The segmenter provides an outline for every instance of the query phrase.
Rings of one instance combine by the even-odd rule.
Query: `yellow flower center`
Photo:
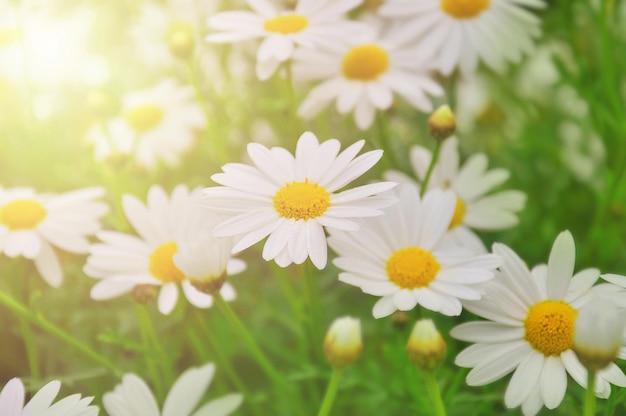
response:
[[[412,289],[428,286],[435,278],[441,267],[431,252],[418,247],[407,247],[394,252],[387,261],[386,265],[386,269],[389,280],[401,288]]]
[[[466,206],[463,200],[457,197],[454,213],[452,218],[448,229],[450,230],[462,224],[466,213]]]
[[[154,250],[150,257],[150,262],[149,269],[152,275],[164,283],[176,282],[180,282],[186,278],[183,272],[177,268],[173,261],[173,255],[177,253],[177,243],[172,241],[161,245]]]
[[[319,217],[330,207],[330,194],[325,188],[320,186],[316,183],[309,183],[308,179],[304,182],[292,182],[279,189],[273,197],[273,201],[274,207],[281,217],[299,220],[301,219],[306,220]]]
[[[20,30],[17,28],[0,28],[0,48],[8,46],[19,41],[21,37]]]
[[[479,15],[490,6],[490,0],[441,0],[440,5],[442,10],[451,16],[460,19],[464,19],[473,18]]]
[[[374,80],[389,69],[390,62],[388,53],[378,45],[370,44],[364,44],[351,48],[344,56],[342,62],[342,72],[345,77],[352,80],[369,81]]]
[[[46,209],[38,202],[30,199],[18,199],[5,204],[0,210],[0,223],[4,225],[10,230],[16,230],[33,229],[46,217],[47,213]]]
[[[159,125],[164,115],[162,108],[156,105],[146,104],[137,106],[127,111],[125,115],[126,120],[133,129],[138,132],[145,132]]]
[[[271,32],[285,34],[290,34],[299,32],[308,27],[309,23],[307,18],[301,15],[295,14],[286,14],[277,16],[264,22],[264,30]]]
[[[578,313],[573,307],[562,301],[546,300],[536,304],[530,308],[527,316],[524,322],[525,332],[525,339],[530,343],[532,347],[546,356],[557,355],[571,348],[573,343],[576,317]]]

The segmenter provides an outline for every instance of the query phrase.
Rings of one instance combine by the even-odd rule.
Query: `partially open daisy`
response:
[[[356,142],[339,154],[340,142],[336,139],[330,139],[320,144],[313,133],[305,132],[298,140],[295,157],[284,148],[276,147],[269,149],[259,143],[249,143],[247,149],[254,166],[237,163],[223,165],[223,172],[211,176],[214,181],[225,186],[205,188],[203,204],[208,208],[231,216],[215,228],[214,235],[237,237],[233,252],[244,250],[268,236],[263,251],[263,258],[268,261],[274,259],[278,265],[284,267],[292,263],[301,264],[309,257],[315,266],[320,269],[326,267],[327,255],[325,228],[352,230],[359,229],[353,218],[383,215],[381,209],[393,203],[395,198],[376,195],[395,186],[394,182],[381,182],[361,186],[341,192],[335,193],[367,171],[382,157],[382,150],[374,150],[355,157],[364,144],[363,140]]]
[[[62,269],[53,246],[72,253],[84,254],[88,253],[89,243],[87,237],[100,230],[100,218],[108,212],[108,206],[104,203],[96,200],[104,195],[104,188],[86,188],[57,195],[36,193],[32,188],[0,188],[0,252],[10,257],[22,256],[33,260],[38,271],[45,281],[53,287],[61,286],[63,276]]]
[[[109,299],[130,292],[139,297],[143,287],[150,286],[160,287],[158,302],[159,312],[169,314],[177,304],[179,284],[190,303],[199,308],[209,308],[212,304],[212,297],[204,291],[201,283],[218,281],[222,284],[217,288],[227,301],[235,298],[234,288],[225,281],[225,275],[241,272],[246,266],[240,261],[231,261],[230,254],[232,239],[227,238],[215,239],[209,234],[216,220],[199,205],[200,189],[190,192],[184,185],[178,185],[169,198],[161,187],[155,185],[149,189],[147,206],[134,196],[124,194],[123,205],[127,219],[141,237],[110,231],[99,232],[97,236],[102,242],[91,246],[84,270],[85,274],[100,280],[91,290],[91,297],[97,300]],[[200,270],[201,273],[188,275],[176,265],[174,256],[181,253],[185,272]],[[184,258],[191,256],[185,249],[193,249],[192,254],[203,254],[188,265]],[[203,266],[202,262],[212,263]],[[200,243],[200,251],[196,246]]]
[[[178,378],[167,395],[161,411],[152,392],[146,383],[137,375],[130,373],[124,375],[121,383],[117,385],[112,392],[105,393],[103,400],[104,407],[109,416],[127,416],[131,415],[152,416],[228,416],[239,407],[243,399],[241,394],[229,394],[205,404],[196,410],[211,382],[215,372],[215,364],[207,364],[201,367],[188,369]]]
[[[363,0],[323,0],[319,1],[299,0],[293,10],[280,10],[268,0],[246,0],[253,11],[228,11],[215,14],[208,19],[208,27],[222,32],[210,35],[205,39],[210,42],[232,42],[256,38],[264,38],[257,52],[256,74],[259,80],[269,79],[279,66],[291,58],[296,46],[314,47],[339,42],[355,28],[356,23],[346,20],[345,13],[359,5]]]
[[[332,262],[344,271],[339,275],[339,280],[361,288],[363,292],[382,297],[374,306],[373,315],[377,319],[389,315],[398,310],[405,311],[413,309],[418,304],[425,308],[451,316],[459,315],[462,310],[461,299],[480,299],[479,285],[494,276],[494,270],[501,262],[499,256],[491,254],[476,255],[451,243],[447,230],[454,211],[455,197],[451,191],[432,190],[425,194],[424,199],[420,199],[417,188],[409,183],[399,187],[399,203],[384,210],[386,215],[359,221],[360,230],[353,232],[333,231],[328,239],[330,247],[340,255]]]
[[[506,181],[510,175],[506,169],[500,168],[487,170],[488,160],[485,154],[479,153],[472,155],[461,166],[459,160],[458,141],[454,136],[443,142],[439,156],[428,185],[428,189],[450,189],[456,194],[457,200],[454,214],[449,226],[458,242],[478,252],[487,252],[480,238],[471,230],[501,230],[515,226],[518,222],[517,214],[524,206],[527,197],[522,191],[508,190],[492,193],[492,190]],[[414,146],[410,152],[411,163],[419,182],[424,179],[432,157],[430,150],[420,146]],[[414,181],[407,176],[395,171],[385,172],[385,178],[399,182]]]
[[[152,170],[160,160],[170,166],[177,166],[180,162],[181,154],[190,149],[194,142],[196,130],[204,128],[206,120],[199,104],[195,102],[193,89],[188,86],[178,86],[174,79],[165,79],[153,88],[133,92],[124,97],[123,116],[110,121],[105,130],[99,125],[87,133],[87,140],[94,144],[96,159],[104,159],[117,153],[133,155],[138,164]]]
[[[528,9],[544,8],[546,3],[542,0],[420,0],[388,0],[378,9],[380,15],[405,21],[401,28],[405,40],[418,39],[418,53],[421,59],[433,61],[443,74],[448,75],[457,67],[467,74],[475,71],[480,60],[493,70],[504,71],[507,61],[519,62],[523,54],[530,54],[533,49],[533,39],[541,35],[540,19]]]
[[[87,397],[81,398],[80,394],[76,394],[68,396],[52,404],[60,389],[61,383],[56,380],[48,383],[35,393],[28,403],[24,406],[25,390],[22,381],[18,378],[13,378],[7,382],[0,393],[0,415],[5,416],[97,416],[99,412],[97,407],[89,404],[93,401],[93,397]]]
[[[317,50],[304,48],[297,51],[294,57],[293,76],[300,80],[323,80],[320,84],[314,87],[299,107],[298,114],[307,119],[313,118],[324,108],[336,100],[336,110],[341,114],[354,113],[354,119],[358,127],[363,130],[369,128],[373,122],[377,110],[385,111],[394,103],[394,92],[400,96],[414,107],[425,112],[432,111],[432,103],[427,95],[440,96],[444,91],[427,73],[427,67],[424,62],[416,59],[409,46],[399,38],[394,26],[385,31],[374,29],[350,36],[347,43],[338,43],[331,48]]]
[[[550,409],[556,408],[562,401],[567,389],[567,373],[585,388],[587,381],[587,371],[579,361],[572,349],[575,337],[575,323],[580,309],[591,298],[592,288],[601,273],[596,269],[585,269],[573,275],[575,259],[575,247],[572,235],[566,230],[556,238],[549,257],[548,264],[529,270],[524,262],[509,248],[502,244],[494,244],[493,251],[503,257],[505,261],[495,279],[484,285],[485,293],[480,301],[464,301],[465,308],[488,321],[470,322],[459,325],[451,331],[452,337],[475,344],[462,351],[456,358],[456,365],[472,368],[467,377],[468,385],[482,385],[490,383],[514,371],[505,394],[505,403],[508,409],[522,405],[522,412],[526,415],[535,415],[544,405]],[[596,395],[605,398],[610,394],[610,383],[626,387],[626,377],[617,365],[613,363],[604,369],[597,372]]]

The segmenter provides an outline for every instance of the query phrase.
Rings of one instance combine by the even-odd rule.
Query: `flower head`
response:
[[[427,68],[423,63],[415,58],[406,44],[399,41],[394,28],[385,31],[376,29],[371,31],[361,32],[359,36],[350,36],[347,43],[339,43],[330,48],[316,50],[302,48],[295,54],[293,71],[296,78],[302,80],[323,80],[320,84],[313,88],[298,109],[298,115],[308,119],[313,118],[324,108],[336,100],[336,110],[341,114],[354,113],[354,120],[360,129],[365,130],[372,125],[376,112],[389,109],[394,101],[394,93],[400,96],[414,107],[425,112],[432,111],[432,104],[427,94],[437,96],[442,94],[443,90],[426,72]]]
[[[40,194],[29,188],[0,188],[0,252],[10,257],[22,256],[34,260],[36,268],[47,283],[56,288],[62,283],[63,275],[59,260],[53,248],[55,246],[69,252],[83,254],[88,253],[89,243],[87,237],[97,232],[100,228],[99,218],[108,212],[108,206],[104,203],[96,200],[104,194],[104,188],[88,188],[72,191],[57,195],[49,194]]]
[[[360,356],[363,348],[360,320],[358,319],[346,316],[334,320],[325,337],[324,342],[324,351],[328,361],[334,368],[343,368],[348,366],[355,362]]]
[[[214,239],[210,233],[217,220],[215,216],[199,206],[200,190],[189,191],[187,187],[181,185],[176,187],[169,198],[159,186],[150,187],[147,206],[132,195],[124,195],[123,200],[124,211],[128,220],[138,233],[139,237],[112,231],[103,231],[97,234],[102,243],[94,244],[89,249],[90,255],[84,268],[85,274],[100,280],[91,290],[91,297],[98,300],[109,299],[148,285],[160,287],[158,298],[158,306],[161,313],[170,314],[177,301],[179,284],[190,303],[199,308],[209,308],[212,304],[212,297],[195,287],[194,282],[210,281],[219,277],[221,285],[217,288],[227,301],[235,298],[234,288],[223,280],[223,275],[237,273],[245,268],[243,262],[229,259],[233,241],[229,238]],[[149,297],[150,293],[141,292]]]
[[[246,0],[253,11],[228,11],[215,14],[208,19],[208,26],[221,32],[207,36],[206,40],[210,42],[232,42],[256,38],[264,38],[257,52],[256,74],[259,79],[264,80],[270,78],[280,64],[291,59],[296,46],[313,47],[335,43],[350,33],[358,24],[345,20],[345,13],[359,5],[363,0],[323,0],[319,1],[299,0],[293,10],[280,10],[268,0]]]
[[[400,26],[406,43],[418,38],[417,54],[420,58],[433,62],[443,74],[448,75],[458,68],[465,74],[474,73],[480,60],[492,69],[501,72],[505,69],[508,61],[519,62],[523,54],[530,54],[533,49],[533,39],[539,37],[541,31],[539,18],[527,9],[546,7],[544,0],[422,0],[418,2],[411,0],[389,0],[378,9],[380,15],[396,19],[395,25]]]
[[[451,331],[452,336],[460,340],[476,343],[461,352],[456,359],[456,365],[472,368],[467,377],[468,385],[485,385],[513,372],[505,394],[505,404],[509,409],[521,405],[524,415],[535,415],[544,405],[550,409],[556,408],[562,401],[567,389],[567,373],[585,388],[587,381],[587,372],[572,349],[576,335],[576,321],[582,306],[588,301],[593,292],[592,287],[599,277],[598,269],[586,269],[574,274],[575,247],[572,235],[567,231],[561,233],[554,242],[547,265],[540,265],[530,271],[522,260],[509,248],[502,244],[494,244],[493,251],[505,259],[495,279],[484,286],[485,293],[481,301],[467,301],[463,304],[470,312],[489,320],[461,324]],[[626,387],[626,377],[616,364],[612,363],[606,368],[597,372],[596,395],[606,398],[610,393],[610,383]]]
[[[190,149],[194,142],[195,130],[205,127],[205,117],[199,105],[193,101],[194,93],[191,87],[179,87],[173,79],[166,79],[153,88],[130,93],[124,98],[123,115],[108,122],[106,130],[96,126],[87,133],[87,140],[94,145],[94,156],[98,161],[121,154],[134,156],[139,165],[149,169],[154,169],[159,160],[170,166],[177,166],[180,162],[181,154]]]
[[[472,155],[461,166],[459,162],[458,141],[454,136],[441,143],[441,151],[428,185],[428,189],[449,189],[456,194],[456,205],[449,227],[455,239],[461,244],[478,252],[486,252],[484,245],[472,229],[483,230],[499,230],[509,228],[517,224],[518,220],[516,213],[522,209],[527,197],[522,191],[510,190],[489,194],[493,189],[507,180],[511,174],[505,169],[500,168],[487,170],[488,157],[481,153]],[[414,146],[410,152],[411,164],[419,181],[424,180],[433,154],[427,149],[420,146]],[[385,172],[385,178],[399,182],[414,182],[414,180],[396,171]]]
[[[92,397],[81,398],[79,394],[70,395],[52,404],[60,389],[61,383],[56,380],[48,383],[37,392],[34,395],[28,403],[24,406],[24,400],[25,392],[23,382],[18,378],[12,378],[4,387],[0,393],[0,414],[4,416],[54,416],[58,415],[69,416],[97,416],[99,412],[98,407],[89,405],[93,399]]]
[[[157,403],[155,398],[147,384],[138,376],[131,373],[124,375],[121,383],[117,385],[113,391],[105,394],[103,398],[104,408],[110,416],[198,416],[202,415],[221,416],[227,416],[239,407],[243,398],[241,394],[230,394],[205,404],[195,411],[212,380],[215,370],[215,364],[207,364],[201,367],[188,369],[178,378],[167,395],[162,410]]]
[[[395,202],[394,198],[376,195],[395,186],[394,182],[381,182],[361,186],[341,192],[336,192],[371,168],[382,156],[382,150],[374,150],[354,158],[364,144],[363,140],[356,142],[339,154],[340,142],[336,139],[330,139],[320,144],[313,133],[305,132],[298,140],[295,157],[284,148],[276,147],[269,149],[255,142],[248,145],[248,153],[255,166],[236,163],[223,165],[223,172],[211,176],[214,181],[225,186],[205,188],[203,204],[210,209],[231,216],[216,226],[214,235],[221,237],[236,237],[237,241],[232,252],[242,251],[269,235],[263,250],[263,258],[268,261],[274,259],[278,265],[284,267],[292,263],[301,264],[309,257],[315,266],[321,270],[327,264],[327,250],[324,229],[357,230],[358,226],[353,218],[383,215],[381,209]]]
[[[390,315],[397,310],[405,311],[413,309],[417,305],[450,316],[459,315],[462,310],[461,299],[480,299],[479,285],[494,276],[494,270],[501,262],[500,256],[489,254],[476,256],[467,250],[457,246],[450,240],[447,230],[454,211],[455,197],[451,191],[431,190],[421,199],[415,186],[407,183],[398,190],[399,203],[384,210],[386,215],[359,221],[360,229],[354,232],[332,231],[328,243],[339,256],[332,262],[344,271],[339,275],[339,280],[361,288],[363,292],[382,297],[373,307],[373,317],[378,318]]]

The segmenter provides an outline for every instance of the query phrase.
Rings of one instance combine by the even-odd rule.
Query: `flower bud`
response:
[[[327,359],[331,366],[337,369],[342,369],[350,365],[356,361],[361,354],[363,347],[361,336],[361,328],[359,319],[348,317],[335,318],[324,339],[324,351]]]
[[[416,322],[414,327],[411,333],[406,347],[407,353],[411,361],[421,369],[427,371],[431,371],[437,368],[444,360],[446,355],[447,349],[446,343],[441,335],[437,330],[432,320],[428,319],[423,319]]]
[[[195,39],[193,27],[191,25],[184,23],[175,23],[170,28],[167,39],[169,51],[172,55],[182,60],[187,60],[192,58],[195,47]]]
[[[575,334],[572,348],[580,361],[588,370],[596,371],[606,367],[618,357],[626,324],[626,316],[609,300],[595,297],[580,310],[575,325]]]
[[[448,105],[442,105],[433,113],[432,113],[428,119],[429,134],[435,139],[439,141],[442,141],[453,135],[456,130],[456,122],[454,114]]]

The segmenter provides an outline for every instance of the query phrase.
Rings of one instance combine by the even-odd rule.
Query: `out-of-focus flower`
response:
[[[448,105],[442,105],[428,117],[428,123],[429,133],[435,140],[442,141],[448,138],[455,133],[456,127],[456,120],[454,114]]]
[[[38,271],[45,281],[53,287],[61,286],[63,276],[61,266],[53,248],[55,246],[69,252],[82,254],[88,252],[89,244],[87,237],[100,230],[100,218],[108,212],[108,206],[104,203],[95,200],[103,196],[105,189],[93,187],[72,191],[57,195],[44,193],[39,194],[30,188],[0,188],[0,252],[10,257],[22,256],[33,260]]]
[[[86,135],[87,141],[94,144],[94,156],[98,161],[119,155],[132,155],[139,165],[152,170],[160,160],[170,166],[179,165],[181,154],[193,147],[196,131],[205,127],[206,119],[199,104],[194,101],[194,90],[188,86],[179,87],[173,79],[166,79],[153,88],[130,93],[124,98],[123,117],[113,119],[106,124],[106,128],[100,125],[94,127]]]
[[[225,186],[205,188],[203,203],[207,208],[231,217],[215,227],[214,236],[236,237],[237,241],[232,252],[242,251],[269,235],[263,250],[263,258],[268,261],[273,259],[283,268],[292,263],[301,264],[309,257],[315,266],[321,270],[327,264],[327,249],[324,229],[357,230],[354,218],[382,215],[381,209],[393,203],[396,199],[377,195],[395,186],[394,182],[381,182],[361,186],[341,192],[336,192],[369,170],[382,156],[382,150],[369,151],[358,157],[354,158],[364,145],[364,140],[358,141],[339,154],[340,142],[336,139],[330,139],[320,144],[312,132],[304,132],[297,142],[295,157],[284,148],[276,147],[269,149],[258,143],[248,143],[248,153],[255,166],[236,163],[230,163],[223,166],[223,172],[211,176],[214,181]]]
[[[470,251],[452,244],[448,232],[448,227],[454,211],[455,197],[451,191],[431,190],[421,199],[415,186],[407,183],[399,189],[399,203],[386,209],[384,216],[359,220],[360,229],[354,232],[332,231],[328,240],[330,247],[340,255],[332,262],[343,271],[339,276],[339,280],[360,288],[365,293],[382,297],[373,307],[373,317],[378,318],[390,315],[397,310],[405,311],[413,309],[417,305],[450,316],[459,315],[462,310],[461,299],[480,299],[479,285],[494,276],[494,269],[502,262],[498,255],[473,255]]]
[[[91,297],[97,300],[109,299],[136,290],[140,299],[151,294],[141,288],[147,286],[160,287],[158,298],[159,312],[169,314],[177,304],[179,284],[190,303],[199,308],[209,308],[213,303],[212,297],[194,287],[194,282],[236,273],[244,270],[245,264],[238,260],[231,260],[229,254],[233,244],[230,238],[215,239],[209,234],[217,219],[199,206],[200,188],[190,192],[186,186],[180,185],[176,187],[169,198],[161,187],[155,185],[149,189],[147,206],[132,195],[124,195],[123,200],[124,211],[128,220],[141,238],[113,231],[102,231],[96,235],[103,242],[91,245],[84,272],[100,281],[91,289]],[[234,300],[235,292],[231,285],[224,281],[219,293],[227,300]],[[177,265],[173,257],[180,254],[179,264],[192,275],[188,276]],[[203,254],[201,258],[190,258],[197,254]]]
[[[237,393],[229,394],[201,406],[198,410],[194,411],[198,406],[211,382],[215,372],[215,364],[207,364],[201,367],[188,369],[177,379],[168,394],[161,410],[151,390],[141,378],[131,373],[124,375],[121,383],[117,385],[112,392],[105,393],[103,400],[104,408],[110,416],[127,416],[131,415],[152,416],[227,416],[236,410],[242,402],[243,396]]]
[[[589,370],[595,371],[605,368],[617,358],[621,348],[626,322],[626,316],[611,302],[599,297],[595,297],[582,308],[576,321],[574,341],[572,347],[581,363]]]
[[[582,386],[586,387],[587,371],[577,358],[572,348],[576,334],[576,322],[580,309],[589,299],[600,273],[598,269],[585,269],[573,275],[575,259],[575,247],[572,235],[566,231],[557,237],[552,248],[547,265],[540,265],[530,271],[524,262],[509,248],[502,244],[494,244],[493,251],[504,258],[504,264],[500,267],[495,279],[484,285],[484,295],[480,301],[467,301],[463,304],[468,311],[489,320],[461,324],[451,331],[452,336],[460,340],[476,343],[461,352],[456,359],[456,365],[472,368],[467,377],[468,385],[486,385],[514,371],[504,397],[506,407],[513,408],[521,405],[524,415],[536,415],[544,404],[549,409],[555,409],[564,398],[567,386],[567,373]],[[626,377],[616,364],[611,363],[608,367],[597,372],[595,393],[604,399],[610,395],[610,383],[626,387]]]
[[[519,62],[524,54],[530,54],[533,50],[533,39],[541,35],[541,20],[528,9],[544,8],[546,3],[542,0],[422,0],[418,2],[411,0],[388,0],[377,11],[382,16],[397,19],[394,24],[400,27],[405,43],[417,38],[418,42],[417,54],[420,59],[433,62],[443,74],[448,75],[458,68],[465,74],[475,72],[480,60],[492,69],[501,72],[505,70],[507,62]]]
[[[451,189],[457,197],[456,207],[449,226],[458,243],[479,252],[487,251],[480,239],[472,230],[500,230],[515,226],[518,222],[517,212],[523,208],[527,197],[522,191],[508,190],[490,194],[493,189],[507,180],[510,174],[507,170],[502,168],[487,170],[488,157],[481,153],[472,155],[461,167],[459,162],[458,141],[454,136],[442,143],[439,159],[434,169],[428,185],[428,189]],[[417,177],[420,181],[424,179],[432,157],[430,150],[420,146],[414,146],[410,153],[411,164]],[[384,173],[387,179],[399,182],[414,181],[407,176],[394,170]]]
[[[246,0],[253,11],[229,11],[218,13],[210,17],[208,21],[209,27],[221,32],[207,36],[206,40],[210,42],[233,42],[257,38],[264,38],[258,49],[256,71],[259,80],[265,80],[271,77],[279,66],[291,58],[297,46],[315,47],[335,44],[353,32],[360,24],[346,20],[345,14],[360,4],[363,0],[321,0],[317,1],[299,0],[293,10],[280,10],[268,0]]]
[[[400,96],[414,107],[425,112],[432,111],[432,104],[427,94],[438,96],[443,94],[443,89],[426,73],[427,67],[423,61],[417,60],[410,47],[399,38],[395,26],[384,30],[380,27],[348,37],[348,43],[339,43],[327,48],[314,49],[300,48],[294,56],[294,77],[299,80],[324,80],[313,88],[298,109],[298,115],[308,119],[313,118],[323,109],[335,101],[337,111],[341,114],[354,113],[354,121],[361,130],[369,128],[372,124],[377,110],[383,111],[389,109],[394,101],[394,93]]]
[[[13,378],[5,385],[0,393],[0,415],[6,416],[98,416],[99,410],[96,406],[90,405],[94,397],[87,397],[81,398],[80,394],[74,394],[66,397],[52,404],[60,389],[61,383],[57,380],[49,382],[38,391],[34,395],[28,403],[24,406],[25,390],[22,381],[18,378]]]
[[[411,333],[406,346],[407,353],[412,362],[421,369],[425,371],[432,371],[441,365],[445,358],[447,350],[447,345],[431,319],[423,319],[416,322]]]
[[[333,368],[342,369],[354,363],[360,357],[363,347],[361,332],[361,327],[359,319],[346,316],[334,320],[327,332],[324,341],[324,351],[327,359]]]

